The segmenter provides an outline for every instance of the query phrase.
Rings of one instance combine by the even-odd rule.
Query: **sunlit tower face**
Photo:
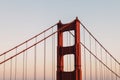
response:
[[[75,80],[82,80],[81,64],[81,53],[80,49],[81,51],[80,44],[80,20],[79,22],[78,18],[75,18],[77,19],[72,22],[67,24],[62,24],[60,21],[58,24],[58,30],[60,30],[60,32],[58,32],[58,44],[57,57],[58,55],[57,60],[57,80],[67,80],[65,79],[70,80],[70,79]],[[73,65],[74,65],[73,71],[66,69],[64,68],[66,67],[65,64],[67,64],[67,69],[68,67],[68,63],[69,62],[65,63],[65,58],[63,57],[71,54],[74,55],[74,58],[72,57],[74,60],[72,64]],[[68,34],[66,34],[67,36],[66,38],[64,37],[65,35],[65,32],[69,32],[72,36],[74,36],[73,42],[75,42],[71,47],[70,43],[69,46],[67,40],[68,42]],[[63,44],[65,43],[65,39],[66,39],[67,39],[66,41],[67,44]],[[73,33],[69,31],[73,30]],[[71,66],[70,64],[69,66]],[[74,76],[71,76],[72,75]]]

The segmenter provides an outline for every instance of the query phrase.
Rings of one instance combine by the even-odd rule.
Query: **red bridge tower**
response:
[[[58,26],[58,30],[60,30],[58,33],[58,41],[57,56],[57,80],[82,80],[82,76],[81,65],[81,53],[80,38],[80,22],[77,17],[74,21],[68,24],[62,24],[60,21],[57,26]],[[75,38],[74,37],[75,43],[73,46],[69,46],[65,47],[63,45],[63,32],[67,31],[71,31],[69,30],[74,30]],[[74,56],[74,63],[75,63],[74,67],[74,71],[72,71],[68,72],[63,70],[64,66],[64,62],[63,64],[64,61],[63,56],[66,55],[70,55],[68,54],[73,54]]]

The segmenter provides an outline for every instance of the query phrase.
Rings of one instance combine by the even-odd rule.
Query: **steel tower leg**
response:
[[[80,38],[80,22],[77,17],[74,21],[68,24],[62,24],[60,21],[57,26],[58,26],[58,30],[60,30],[58,33],[58,39],[57,54],[57,80],[82,80],[82,76],[81,65],[81,53]],[[75,63],[74,67],[74,71],[69,72],[65,72],[63,69],[64,67],[64,63],[63,63],[64,61],[63,56],[66,55],[70,55],[68,54],[73,54],[74,56],[74,63]],[[69,30],[74,30],[75,38],[74,37],[75,43],[73,46],[69,46],[65,47],[63,45],[63,32],[67,31],[71,31]]]

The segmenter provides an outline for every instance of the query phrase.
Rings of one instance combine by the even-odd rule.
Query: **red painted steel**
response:
[[[80,22],[77,17],[73,22],[69,24],[70,25],[66,24],[62,24],[61,21],[57,24],[59,32],[58,33],[58,40],[57,55],[57,80],[82,80],[82,76],[81,65],[81,53],[80,38]],[[70,55],[68,54],[73,54],[75,58],[74,57],[75,66],[74,64],[75,70],[70,72],[66,72],[63,70],[64,66],[64,62],[63,64],[64,61],[63,56],[66,55]],[[74,30],[75,36],[75,44],[73,46],[69,46],[65,47],[63,45],[63,32],[67,31],[71,31],[69,30]],[[60,29],[65,26],[67,25],[69,25],[68,26],[61,30]]]

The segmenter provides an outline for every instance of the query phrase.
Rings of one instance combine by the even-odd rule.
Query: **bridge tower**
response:
[[[58,39],[57,54],[57,80],[82,80],[82,76],[81,65],[81,53],[80,38],[80,22],[77,17],[74,21],[68,24],[62,24],[60,21],[57,26],[58,26],[58,30],[60,30],[58,33]],[[72,30],[74,31],[74,37],[75,35],[74,41],[75,39],[75,44],[73,46],[69,46],[65,47],[63,45],[63,32],[69,31]],[[74,56],[74,63],[75,63],[74,67],[74,71],[70,71],[68,72],[63,70],[64,66],[64,60],[63,56],[66,55],[70,55],[68,54],[73,54]]]

